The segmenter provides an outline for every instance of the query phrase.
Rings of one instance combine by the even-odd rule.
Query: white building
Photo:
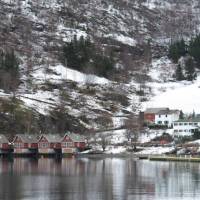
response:
[[[164,125],[168,127],[172,127],[174,121],[175,121],[179,120],[180,112],[179,110],[172,110],[168,109],[166,110],[162,110],[158,112],[155,116],[155,124],[162,125]]]
[[[174,134],[181,134],[179,135],[190,134],[194,132],[194,131],[199,129],[200,127],[200,118],[195,118],[193,119],[186,119],[175,121],[173,124]]]

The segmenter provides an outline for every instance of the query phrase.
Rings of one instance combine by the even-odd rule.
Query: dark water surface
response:
[[[117,158],[93,159],[81,158],[77,159],[73,158],[66,158],[59,161],[52,159],[45,159],[33,160],[21,158],[17,158],[12,161],[4,160],[0,160],[0,200],[110,200],[114,199],[119,200],[169,200],[173,199],[178,200],[183,199],[185,200],[200,199],[200,163],[159,162],[141,161],[136,161],[130,158],[125,159]]]

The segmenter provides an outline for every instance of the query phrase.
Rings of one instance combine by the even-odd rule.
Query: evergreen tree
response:
[[[175,77],[177,81],[181,81],[184,80],[184,77],[181,66],[179,65],[181,64],[178,64],[175,72]]]
[[[185,64],[185,76],[186,80],[191,81],[193,81],[196,77],[197,75],[195,71],[195,66],[194,59],[190,56],[189,55],[186,59]]]
[[[8,91],[13,91],[13,93],[18,86],[19,82],[19,63],[18,59],[15,54],[14,50],[9,50],[7,51],[1,51],[0,54],[0,87],[5,90]]]
[[[180,112],[179,119],[184,119],[184,114],[182,110]]]
[[[170,45],[169,48],[168,57],[174,61],[176,63],[178,62],[179,58],[186,55],[187,51],[187,47],[184,40],[183,39],[181,40],[176,42]]]
[[[89,38],[85,39],[84,37],[80,37],[79,41],[75,35],[74,39],[63,47],[63,56],[62,60],[65,65],[71,68],[88,73],[94,73],[101,76],[107,76],[109,72],[113,70],[114,68],[114,63],[113,54],[105,56],[101,49],[100,50],[93,44],[91,42]]]
[[[192,118],[194,119],[196,115],[194,110],[193,109]]]
[[[0,69],[2,69],[8,72],[12,72],[17,73],[15,72],[19,70],[19,63],[17,58],[13,50],[11,50],[7,52],[1,52],[0,57]]]
[[[199,68],[200,66],[200,35],[197,36],[193,39],[190,41],[189,47],[188,51],[190,56],[192,56],[194,58],[198,65]]]
[[[200,139],[200,131],[198,130],[194,130],[193,137],[194,140]]]

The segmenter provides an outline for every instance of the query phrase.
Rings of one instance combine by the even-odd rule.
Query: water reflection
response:
[[[132,159],[109,158],[103,159],[93,159],[81,158],[83,159],[66,158],[59,160],[50,159],[46,158],[37,160],[17,158],[12,161],[4,160],[0,160],[0,199],[5,200],[91,200],[134,200],[147,200],[196,199],[200,199],[200,164],[196,163],[157,162],[143,161],[136,161]]]

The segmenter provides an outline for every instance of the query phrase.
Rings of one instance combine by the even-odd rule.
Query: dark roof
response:
[[[200,118],[191,118],[187,119],[180,119],[176,121],[175,120],[175,124],[177,122],[200,122]]]
[[[178,113],[181,111],[177,110],[160,110],[157,114],[161,115],[172,114]]]
[[[160,111],[165,110],[165,111],[170,109],[168,108],[147,108],[145,112],[146,113],[156,114]]]
[[[22,141],[22,142],[27,143],[37,143],[38,141],[38,136],[36,135],[32,135],[26,134],[28,135],[24,134],[17,134],[14,139],[14,141],[16,137],[20,137]]]
[[[77,142],[85,142],[85,137],[81,135],[72,133],[69,133],[65,134],[65,137],[67,134],[67,136],[71,138],[72,141]]]
[[[53,142],[51,143],[57,142],[61,142],[61,138],[62,139],[60,135],[56,134],[43,134],[40,138],[43,136],[44,137],[49,141],[47,142]]]
[[[9,142],[6,136],[2,134],[0,134],[0,143],[9,143]]]

